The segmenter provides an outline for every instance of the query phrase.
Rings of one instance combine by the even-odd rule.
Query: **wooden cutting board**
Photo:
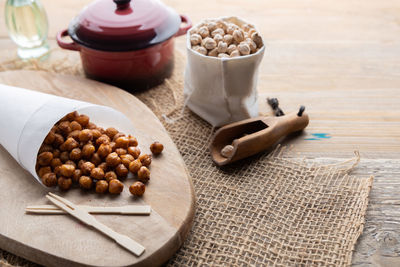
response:
[[[58,75],[44,72],[28,71],[9,71],[0,73],[0,83],[27,88],[43,92],[109,106],[120,111],[130,118],[137,131],[136,135],[143,152],[150,153],[149,146],[153,141],[157,140],[164,144],[165,149],[161,156],[154,159],[151,168],[151,179],[142,198],[138,199],[131,197],[128,188],[134,181],[129,179],[124,182],[125,186],[123,193],[119,196],[101,195],[83,192],[79,189],[73,189],[65,193],[56,192],[77,204],[99,206],[117,206],[131,204],[151,204],[152,210],[151,216],[95,215],[98,220],[119,233],[127,235],[142,244],[147,249],[142,256],[136,257],[105,236],[67,215],[37,215],[25,214],[24,210],[27,205],[49,204],[44,197],[48,190],[41,186],[28,172],[21,168],[6,150],[0,145],[0,187],[2,192],[0,196],[0,248],[39,264],[54,266],[157,266],[168,260],[181,246],[189,231],[193,220],[195,199],[192,183],[179,152],[156,116],[140,101],[132,95],[118,88],[75,76]]]

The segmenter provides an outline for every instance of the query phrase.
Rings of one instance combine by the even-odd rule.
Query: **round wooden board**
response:
[[[0,73],[0,83],[16,86],[108,106],[120,111],[130,118],[137,132],[140,147],[144,153],[149,153],[149,146],[155,139],[164,144],[165,149],[161,156],[154,159],[151,168],[151,179],[142,198],[136,199],[130,196],[128,188],[134,180],[126,179],[123,193],[119,196],[101,195],[83,192],[77,188],[64,193],[56,192],[77,204],[97,206],[117,206],[131,204],[147,204],[152,206],[151,216],[95,215],[98,220],[113,229],[132,238],[142,244],[146,249],[145,253],[138,258],[102,234],[67,215],[39,215],[25,214],[24,210],[27,205],[49,204],[44,197],[48,190],[40,185],[28,172],[21,168],[4,148],[0,145],[0,187],[3,191],[0,195],[0,248],[40,264],[51,266],[157,266],[168,260],[182,244],[188,233],[193,222],[195,198],[192,183],[178,150],[157,118],[144,104],[131,94],[114,87],[79,77],[32,71],[9,71]]]

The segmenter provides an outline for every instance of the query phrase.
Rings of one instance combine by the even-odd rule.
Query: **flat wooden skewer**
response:
[[[127,236],[120,234],[103,224],[98,221],[91,215],[77,205],[59,196],[49,192],[46,196],[52,203],[65,211],[77,219],[94,228],[106,235],[112,239],[120,245],[137,256],[139,256],[145,251],[144,247],[132,239]]]
[[[151,212],[151,207],[148,205],[131,205],[116,207],[106,207],[78,205],[76,205],[80,208],[91,214],[111,214],[134,215],[149,215]],[[29,213],[42,214],[66,214],[68,213],[54,205],[33,205],[26,207],[25,212]]]

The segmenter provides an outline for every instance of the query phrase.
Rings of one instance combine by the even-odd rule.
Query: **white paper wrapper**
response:
[[[111,126],[116,128],[125,133],[134,134],[134,130],[131,121],[124,115],[120,112],[108,107],[42,93],[25,89],[0,84],[0,143],[15,159],[22,167],[28,171],[41,183],[41,179],[37,176],[35,168],[37,153],[44,139],[57,121],[70,112],[75,111],[89,116],[91,121],[102,127],[107,128]]]
[[[186,104],[190,109],[214,126],[218,126],[252,117],[258,116],[257,89],[258,68],[264,54],[265,45],[258,51],[251,55],[232,58],[220,58],[205,56],[191,49],[190,36],[191,31],[187,32],[187,56],[188,60],[185,71],[184,92]],[[248,22],[236,17],[225,17],[220,19],[240,25]],[[194,26],[196,29],[199,25]]]

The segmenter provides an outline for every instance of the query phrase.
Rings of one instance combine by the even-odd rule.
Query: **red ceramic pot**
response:
[[[65,49],[79,51],[85,73],[88,77],[118,86],[131,91],[148,88],[161,83],[172,74],[174,62],[174,37],[184,35],[191,26],[191,21],[185,15],[179,15],[172,9],[166,6],[157,0],[97,0],[87,7],[75,18],[71,22],[68,29],[60,31],[57,35],[57,41],[59,46]],[[66,42],[62,38],[69,35],[73,42]]]

